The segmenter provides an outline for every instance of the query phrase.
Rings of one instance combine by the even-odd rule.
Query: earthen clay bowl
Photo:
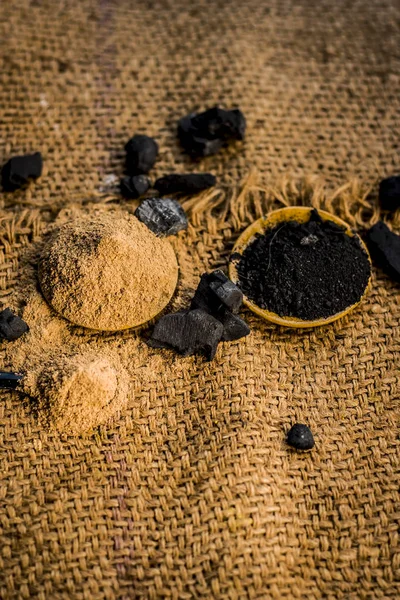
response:
[[[286,207],[281,209],[274,211],[252,223],[249,227],[247,227],[238,239],[233,249],[232,254],[242,254],[247,247],[254,239],[256,234],[263,234],[266,230],[274,228],[278,224],[294,220],[298,222],[308,222],[312,208],[310,207]],[[371,286],[371,275],[362,296],[358,302],[349,306],[344,310],[328,317],[309,321],[300,319],[293,317],[283,317],[273,312],[261,308],[244,295],[244,304],[255,313],[264,319],[283,326],[295,328],[302,328],[322,326],[330,323],[350,313],[355,307],[359,305],[368,292]],[[349,236],[358,236],[353,232],[348,224],[339,218],[325,211],[317,210],[323,220],[329,220],[344,228]],[[239,279],[237,269],[238,259],[234,259],[230,261],[229,269],[229,273],[231,280],[238,285]],[[371,265],[371,260],[367,249],[361,238],[359,238],[360,244],[366,253]]]

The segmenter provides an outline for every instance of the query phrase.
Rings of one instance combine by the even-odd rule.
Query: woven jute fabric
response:
[[[247,339],[221,345],[213,362],[152,349],[152,354],[166,357],[148,378],[141,378],[125,412],[90,436],[66,437],[40,428],[27,400],[15,393],[3,393],[0,402],[0,594],[1,600],[36,598],[41,600],[160,599],[390,599],[400,598],[399,398],[400,288],[375,268],[372,291],[359,309],[329,327],[300,331],[279,328],[243,311],[253,331]],[[22,272],[20,254],[37,242],[62,207],[92,203],[121,204],[115,183],[123,171],[123,144],[136,132],[156,136],[161,154],[152,175],[209,169],[219,177],[217,189],[186,201],[191,227],[174,242],[182,271],[178,301],[184,304],[204,270],[223,266],[239,233],[256,217],[285,204],[308,204],[329,209],[360,231],[378,220],[377,180],[399,170],[400,95],[399,6],[397,0],[354,1],[280,0],[209,1],[5,0],[0,4],[0,158],[3,164],[11,155],[40,150],[44,158],[44,175],[25,190],[0,195],[0,297],[5,307]],[[194,165],[176,141],[176,121],[181,115],[217,104],[241,108],[248,118],[248,139]],[[308,422],[316,438],[315,450],[303,454],[288,449],[284,437],[293,422]],[[389,222],[399,232],[399,212]],[[122,203],[131,212],[135,203]]]

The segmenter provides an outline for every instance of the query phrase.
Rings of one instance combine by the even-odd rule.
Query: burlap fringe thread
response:
[[[214,188],[183,202],[183,206],[190,215],[194,226],[199,226],[205,218],[217,228],[228,221],[235,231],[242,229],[244,223],[249,223],[261,217],[270,211],[283,206],[311,206],[333,213],[342,218],[354,228],[360,230],[367,229],[377,222],[381,217],[380,211],[376,197],[372,194],[373,188],[364,186],[356,179],[349,181],[338,188],[330,191],[323,179],[316,176],[309,176],[297,181],[285,175],[274,184],[266,186],[259,183],[260,177],[256,170],[252,170],[238,187],[222,188]],[[400,210],[393,220],[393,227],[400,225]]]

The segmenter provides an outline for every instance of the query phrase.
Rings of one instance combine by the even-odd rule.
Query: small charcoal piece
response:
[[[224,329],[222,339],[222,341],[232,341],[240,339],[250,334],[250,329],[247,323],[237,315],[233,314],[227,310],[225,310],[219,319],[223,325]]]
[[[400,208],[400,175],[394,176],[384,179],[380,182],[379,189],[379,201],[382,209],[393,212]]]
[[[201,132],[192,126],[192,119],[196,116],[194,113],[181,119],[178,124],[178,134],[181,144],[188,153],[194,157],[205,157],[217,153],[221,148],[223,144],[223,139],[217,138],[208,139],[202,136]]]
[[[181,118],[178,124],[178,133],[182,146],[193,156],[203,157],[216,153],[222,146],[224,142],[232,139],[243,140],[245,135],[246,123],[245,117],[239,109],[225,110],[218,107],[214,107],[201,113],[193,113]]]
[[[149,178],[145,175],[138,175],[134,176],[127,176],[121,179],[120,186],[121,193],[125,198],[130,199],[134,199],[138,198],[144,194],[150,187],[150,182]]]
[[[222,323],[224,327],[224,332],[222,337],[222,341],[231,341],[239,339],[248,335],[250,330],[246,322],[237,315],[243,301],[243,293],[220,269],[213,272],[203,274],[191,303],[191,310],[199,308],[208,312]]]
[[[35,152],[37,153],[13,157],[2,167],[2,184],[5,191],[13,191],[27,184],[30,178],[35,179],[41,176],[43,164],[42,157],[40,152]]]
[[[201,308],[208,311],[215,316],[219,313],[221,306],[225,307],[234,314],[238,313],[243,301],[243,293],[222,271],[218,270],[211,273],[206,273],[202,275],[197,289],[191,303],[191,309]]]
[[[287,441],[288,445],[300,450],[308,450],[313,448],[315,444],[314,440],[313,435],[310,429],[307,425],[298,423],[293,425],[288,433],[287,437]]]
[[[239,140],[243,140],[245,135],[246,123],[244,115],[239,109],[225,110],[218,107],[214,107],[201,113],[196,114],[191,117],[192,127],[197,129],[205,135],[210,138],[216,137],[221,138],[227,138],[231,137]]]
[[[239,311],[243,301],[243,294],[239,288],[231,281],[227,278],[223,281],[211,280],[209,284],[210,289],[214,292],[215,296],[223,303],[228,310],[235,314]]]
[[[188,195],[195,194],[214,186],[216,183],[216,179],[214,175],[207,173],[200,173],[196,174],[173,174],[165,176],[156,180],[154,187],[162,195],[178,193]]]
[[[16,340],[29,330],[28,326],[23,319],[16,315],[8,308],[7,308],[0,312],[0,338],[4,339],[8,341],[12,341]]]
[[[222,323],[203,310],[197,310],[180,312],[173,314],[166,315],[157,322],[151,337],[148,342],[151,347],[160,348],[172,348],[176,350],[184,356],[188,356],[200,352],[204,353],[207,359],[210,360],[214,359],[218,344],[221,340],[224,329]]]
[[[369,229],[366,237],[367,245],[373,259],[382,269],[386,273],[395,280],[400,282],[400,236],[391,231],[385,223],[380,221]]]
[[[284,317],[290,316],[307,321],[326,318],[341,312],[361,300],[369,281],[371,268],[368,256],[356,235],[347,235],[345,229],[328,220],[322,221],[317,211],[311,210],[309,222],[287,221],[255,236],[236,263],[240,290],[261,309],[266,309]]]
[[[188,228],[188,220],[185,212],[177,200],[165,198],[150,198],[145,200],[139,205],[134,214],[138,219],[142,222],[155,234],[161,236],[170,236]]]
[[[15,390],[18,386],[20,382],[23,378],[23,375],[18,373],[6,372],[0,371],[0,389],[11,389]]]
[[[158,144],[154,139],[146,135],[136,134],[129,140],[125,146],[126,154],[126,171],[128,175],[132,175],[147,174],[153,166],[156,160],[158,153]]]

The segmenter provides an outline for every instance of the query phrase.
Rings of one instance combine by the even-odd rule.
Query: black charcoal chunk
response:
[[[139,205],[134,214],[142,222],[155,234],[161,236],[166,236],[173,235],[188,228],[188,220],[185,212],[177,200],[165,198],[150,198],[145,200]]]
[[[184,352],[185,346],[184,330],[188,311],[181,311],[179,312],[165,315],[158,320],[155,326],[150,339],[149,338],[148,343],[151,347],[158,348],[174,348],[180,352]]]
[[[157,322],[151,337],[148,342],[150,346],[158,348],[172,348],[176,350],[185,357],[196,353],[203,353],[209,361],[214,358],[218,344],[221,340],[223,333],[223,324],[209,314],[202,310],[193,310],[166,315]]]
[[[250,329],[246,322],[237,315],[235,315],[230,312],[225,310],[219,319],[223,325],[224,329],[222,341],[231,341],[240,339],[249,335]]]
[[[201,113],[194,115],[191,120],[192,126],[199,131],[207,138],[218,138],[227,139],[232,138],[240,140],[244,139],[246,124],[245,118],[243,114],[239,109],[225,110],[218,107],[214,107]]]
[[[368,230],[366,238],[367,244],[372,257],[377,264],[384,272],[400,283],[400,236],[391,231],[385,223],[380,221]]]
[[[300,424],[296,423],[298,424],[293,425],[288,433],[287,437],[287,441],[288,445],[300,450],[308,450],[313,448],[315,444],[312,432],[308,426],[304,424]]]
[[[128,175],[132,175],[147,174],[153,166],[156,160],[158,153],[158,144],[154,139],[146,135],[136,134],[129,140],[125,146],[126,153],[126,171]]]
[[[400,175],[394,176],[384,179],[380,182],[379,189],[379,201],[382,209],[393,212],[400,208]]]
[[[191,309],[201,308],[216,316],[222,307],[224,307],[236,314],[239,310],[243,300],[243,295],[240,289],[221,271],[218,270],[211,273],[206,273],[202,275],[200,282],[191,303]]]
[[[138,198],[144,194],[150,187],[150,182],[149,178],[145,175],[138,175],[134,176],[128,176],[121,179],[120,186],[121,193],[125,198],[130,199],[134,199]]]
[[[245,136],[246,126],[246,120],[244,115],[240,109],[234,109],[228,112],[226,124],[227,129],[230,130],[232,137],[233,137],[239,140],[244,140]]]
[[[0,338],[4,339],[8,341],[12,341],[16,340],[29,330],[28,326],[23,319],[16,315],[8,308],[7,308],[0,312]]]
[[[222,303],[233,313],[237,313],[239,310],[243,302],[243,293],[233,282],[226,278],[226,281],[222,282],[218,281],[210,281],[210,288]]]
[[[13,157],[2,167],[2,184],[5,191],[13,191],[27,184],[29,179],[36,179],[41,176],[43,165],[42,157],[40,152],[35,152],[37,153]]]
[[[216,179],[214,175],[207,173],[200,173],[196,174],[171,174],[158,179],[154,184],[154,188],[158,190],[161,195],[178,193],[187,195],[191,194],[195,194],[214,186],[216,183]]]
[[[191,120],[191,115],[190,115],[180,120],[178,124],[178,136],[183,147],[193,158],[198,157],[204,157],[212,155],[219,151],[223,144],[223,139],[217,138],[209,139],[201,135],[199,131],[192,127]]]
[[[10,372],[4,372],[0,371],[0,389],[16,389],[23,378],[22,374]]]
[[[239,109],[225,110],[218,107],[214,107],[201,113],[196,114],[192,113],[182,118],[178,123],[178,135],[182,145],[192,156],[204,157],[215,153],[222,147],[223,143],[232,139],[243,140],[245,135],[246,123],[245,117]]]

